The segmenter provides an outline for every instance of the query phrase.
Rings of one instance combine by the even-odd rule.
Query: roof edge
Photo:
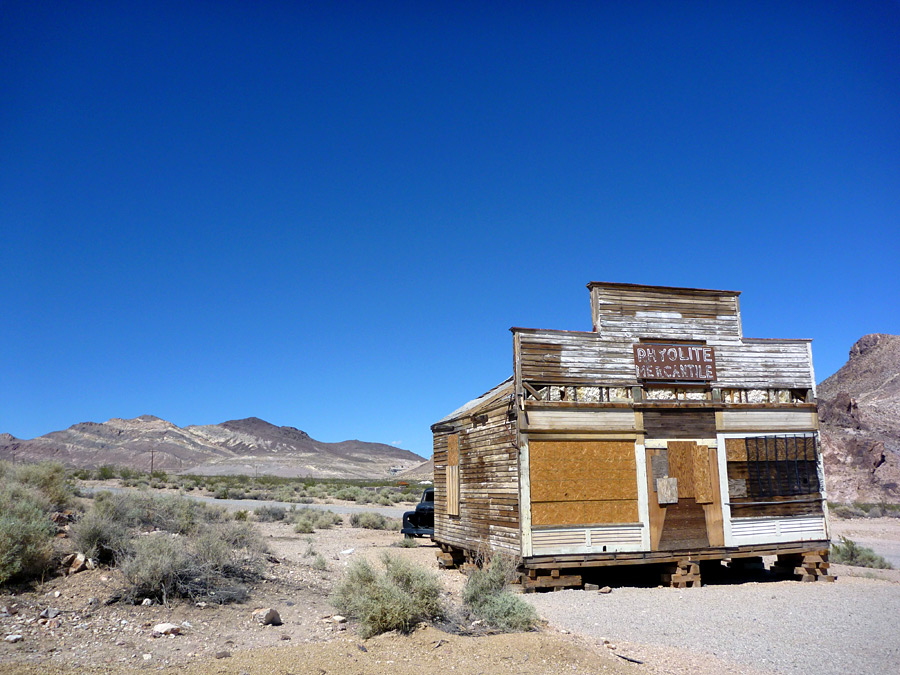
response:
[[[701,288],[638,284],[617,282],[602,282],[592,281],[587,284],[587,288],[590,290],[596,287],[642,290],[651,290],[685,292],[707,295],[732,295],[739,296],[742,291],[709,289]]]

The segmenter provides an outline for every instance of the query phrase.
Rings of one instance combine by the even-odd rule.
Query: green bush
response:
[[[317,553],[314,557],[311,567],[316,570],[323,571],[328,569],[327,561],[322,555]]]
[[[119,467],[119,477],[124,480],[129,480],[138,478],[141,474],[141,472],[135,469],[128,467]]]
[[[833,543],[831,547],[830,559],[833,563],[853,566],[874,568],[881,569],[893,569],[892,565],[882,557],[869,548],[858,545],[857,543],[847,538],[842,536],[840,543]]]
[[[234,512],[233,516],[235,521],[248,521],[248,510],[239,510]]]
[[[380,514],[372,512],[353,513],[350,518],[350,522],[351,526],[367,529],[382,530],[400,530],[400,524],[399,520],[386,517]]]
[[[462,596],[464,604],[470,608],[473,613],[487,624],[502,631],[524,631],[532,629],[537,621],[537,614],[533,607],[516,595],[505,589],[514,574],[513,564],[504,556],[494,556],[488,565],[472,572],[464,586]]]
[[[403,548],[413,548],[418,547],[418,541],[412,536],[406,536],[394,545]]]
[[[115,467],[111,465],[103,465],[98,468],[96,472],[96,476],[98,480],[109,480],[117,477],[118,473]]]
[[[350,564],[344,576],[337,585],[331,599],[336,608],[359,621],[361,633],[364,638],[392,630],[409,631],[418,623],[441,616],[443,611],[440,596],[441,587],[437,578],[433,573],[408,561],[385,553],[381,558],[385,571],[377,571],[367,561],[359,559]]]

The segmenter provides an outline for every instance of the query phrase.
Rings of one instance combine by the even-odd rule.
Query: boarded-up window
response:
[[[635,450],[634,441],[531,441],[529,447],[532,524],[536,527],[638,522]]]
[[[448,456],[446,470],[447,510],[447,514],[451,516],[459,516],[459,434],[453,434],[448,437]]]

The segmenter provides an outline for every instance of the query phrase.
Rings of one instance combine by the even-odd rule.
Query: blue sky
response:
[[[870,332],[900,333],[900,37],[899,2],[476,3],[248,2],[105,3],[6,2],[0,8],[0,429],[26,439],[82,421],[153,414],[186,426],[255,415],[330,442],[352,438],[392,443],[428,456],[432,422],[507,377],[512,371],[511,326],[590,330],[588,280],[741,289],[745,336],[812,338],[818,380],[840,368],[853,341]]]

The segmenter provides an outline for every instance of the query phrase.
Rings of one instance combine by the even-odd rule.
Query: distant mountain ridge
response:
[[[870,334],[862,337],[850,349],[848,362],[839,370],[817,387],[823,454],[826,468],[826,484],[829,498],[837,501],[900,502],[900,336],[884,334]]]
[[[353,440],[331,443],[317,441],[301,430],[287,426],[276,426],[254,416],[213,425],[193,425],[182,428],[158,417],[143,415],[133,419],[114,418],[104,423],[85,422],[29,440],[18,439],[8,434],[0,434],[0,458],[21,461],[57,460],[69,466],[93,468],[106,464],[149,469],[152,455],[154,468],[172,472],[212,475],[259,474],[324,478],[373,478],[390,476],[392,470],[409,470],[425,462],[423,458],[407,450],[384,444]]]

